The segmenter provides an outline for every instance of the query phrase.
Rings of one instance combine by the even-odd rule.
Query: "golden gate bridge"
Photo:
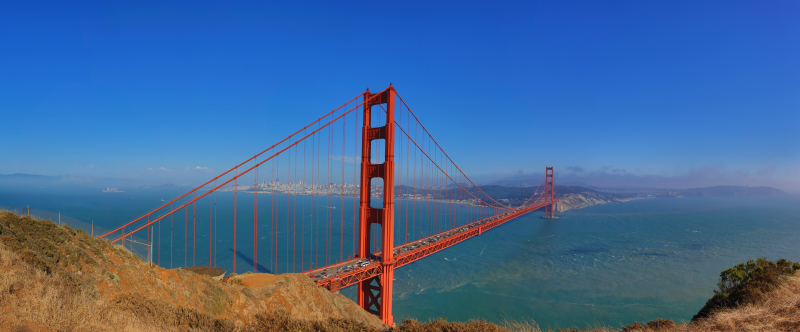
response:
[[[545,218],[552,218],[557,199],[552,167],[548,167],[533,195],[519,206],[507,206],[489,196],[469,179],[437,142],[391,85],[379,93],[364,92],[261,152],[216,177],[149,212],[101,236],[130,249],[143,238],[150,239],[149,260],[162,267],[171,268],[203,265],[223,267],[233,272],[302,273],[309,275],[318,285],[333,291],[356,284],[358,304],[367,311],[379,316],[385,324],[392,325],[392,291],[394,270],[532,211],[544,208]]]

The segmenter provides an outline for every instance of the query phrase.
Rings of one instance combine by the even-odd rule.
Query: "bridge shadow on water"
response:
[[[247,256],[240,251],[236,251],[236,256],[247,263],[247,271],[251,271],[254,262],[251,257]],[[273,273],[270,269],[260,264],[256,264],[258,274],[259,273]],[[231,253],[233,252],[233,249],[228,249],[228,252]]]

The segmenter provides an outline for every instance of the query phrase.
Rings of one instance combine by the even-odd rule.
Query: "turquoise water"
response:
[[[458,322],[478,317],[497,322],[506,318],[535,320],[543,327],[589,326],[599,322],[614,326],[660,318],[689,320],[713,293],[719,272],[736,264],[756,257],[800,259],[800,196],[783,197],[646,199],[589,207],[560,214],[559,219],[540,219],[541,213],[531,213],[467,241],[397,270],[395,283],[394,312],[396,320],[409,317],[420,319],[444,317]],[[353,299],[355,291],[350,289],[344,292]]]
[[[444,317],[455,321],[482,318],[498,322],[506,318],[535,320],[544,327],[588,326],[600,322],[613,326],[660,318],[689,320],[712,294],[720,271],[739,263],[756,257],[800,259],[800,196],[777,197],[699,198],[646,199],[597,206],[564,212],[556,220],[540,219],[541,213],[533,212],[396,271],[394,306],[395,319]],[[156,189],[127,189],[125,193],[105,194],[96,189],[62,191],[29,188],[24,190],[0,190],[0,205],[30,206],[41,210],[56,211],[104,227],[110,227],[131,219],[182,193],[180,188]],[[252,226],[239,231],[240,245],[251,250]],[[240,254],[242,265],[252,264],[247,252]],[[220,235],[220,247],[224,247],[230,236]],[[354,298],[353,287],[343,290],[343,294]],[[207,247],[198,247],[198,256],[207,255]],[[259,246],[259,257],[267,256]],[[353,202],[344,201],[345,209]]]

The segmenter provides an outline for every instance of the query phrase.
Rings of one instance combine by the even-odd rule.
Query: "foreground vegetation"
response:
[[[180,269],[166,270],[143,262],[124,248],[94,238],[79,230],[0,211],[0,331],[302,331],[358,331],[373,332],[393,330],[406,332],[461,331],[542,331],[533,321],[508,321],[498,325],[484,321],[450,322],[441,319],[424,322],[405,320],[393,328],[384,326],[347,299],[318,288],[306,277],[297,275],[280,277],[280,285],[268,289],[244,287],[238,278],[229,278],[234,282],[221,282]],[[568,332],[656,331],[800,331],[800,264],[782,260],[775,262],[759,259],[749,261],[722,272],[718,290],[692,321],[678,323],[663,319],[628,325],[621,329],[599,326],[589,329],[559,329]],[[290,303],[299,293],[304,303]]]

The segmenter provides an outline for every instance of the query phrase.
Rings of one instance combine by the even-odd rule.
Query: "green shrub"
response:
[[[763,298],[764,294],[782,282],[785,277],[793,274],[800,269],[800,263],[793,262],[781,259],[776,262],[770,261],[763,258],[759,258],[755,261],[749,259],[747,263],[739,264],[732,268],[723,271],[720,275],[719,289],[714,291],[714,295],[698,313],[692,318],[693,322],[698,319],[708,317],[712,311],[723,308],[733,308],[743,304],[760,302]]]
[[[65,231],[71,236],[75,236],[76,234],[75,230],[73,229],[69,226],[65,224],[62,226]]]
[[[219,314],[225,311],[226,305],[233,302],[233,300],[230,296],[222,287],[219,283],[211,281],[207,279],[201,279],[205,286],[203,292],[205,296],[201,298],[205,303],[205,308],[214,314]]]

